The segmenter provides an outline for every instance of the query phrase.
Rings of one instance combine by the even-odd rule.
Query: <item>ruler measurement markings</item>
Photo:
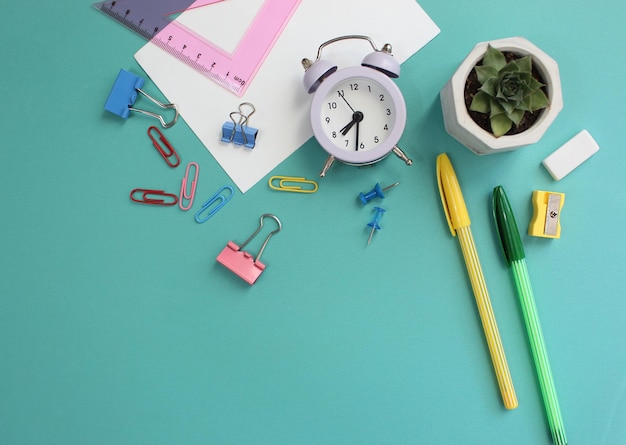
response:
[[[227,54],[220,48],[205,40],[183,25],[177,22],[172,22],[167,28],[155,36],[151,41],[171,55],[175,57],[192,68],[228,89],[237,94],[241,91],[242,85],[237,86],[228,81],[229,75],[229,71],[219,71],[219,67],[223,65],[228,68],[230,64],[231,56]],[[195,58],[190,57],[182,51],[182,46],[186,46],[186,50],[193,54]]]
[[[136,21],[129,18],[131,10],[122,10],[118,12],[113,9],[115,5],[109,7],[106,2],[101,6],[100,11],[107,15],[141,36],[148,40],[150,40],[159,29],[156,25],[151,31],[147,28],[143,27],[145,20],[143,17]]]
[[[240,96],[244,93],[286,25],[302,0],[265,0],[232,54],[226,52],[189,29],[176,20],[172,20],[168,15],[219,2],[224,0],[118,0],[93,3],[94,8],[151,42],[193,69],[232,92]]]
[[[133,31],[145,37],[150,38],[146,33],[140,26],[141,22],[138,24],[133,23],[135,22],[129,20],[123,15],[122,15],[110,8],[107,8],[106,5],[102,5],[100,11],[109,16],[115,20],[121,23]]]
[[[222,49],[203,38],[177,21],[173,21],[151,39],[153,43],[192,68],[229,90],[240,96],[244,93],[249,84],[295,11],[301,0],[266,0],[262,6],[232,54],[226,53]],[[196,56],[195,60],[183,52],[188,51]],[[178,48],[174,52],[171,48]]]
[[[159,31],[166,27],[172,20],[169,16],[174,8],[178,12],[185,10],[195,1],[191,0],[163,0],[159,1],[145,0],[118,0],[114,1],[105,1],[94,3],[93,7],[147,40],[149,40]],[[206,4],[221,0],[212,0],[208,2],[203,2]]]
[[[167,40],[165,41],[156,38],[152,40],[152,42],[166,52],[197,71],[223,87],[237,94],[239,90],[235,88],[217,73],[212,72],[213,65],[208,68],[204,65],[198,62],[197,59],[193,59],[180,51],[175,47],[170,45]]]

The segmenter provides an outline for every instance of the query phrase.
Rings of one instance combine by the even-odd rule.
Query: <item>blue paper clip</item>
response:
[[[244,102],[239,105],[238,111],[232,112],[230,114],[231,122],[225,122],[222,127],[222,134],[221,141],[229,143],[233,143],[237,145],[243,145],[248,148],[252,149],[255,145],[256,137],[258,133],[258,129],[246,125],[251,116],[256,111],[254,105],[248,102]],[[245,115],[243,108],[245,106],[251,107],[252,111]],[[239,116],[239,120],[235,120],[234,116]]]
[[[174,125],[177,121],[179,113],[175,104],[163,104],[140,89],[144,84],[144,79],[123,69],[121,69],[118,75],[110,93],[105,103],[104,109],[126,119],[130,116],[130,111],[134,111],[154,118],[158,119],[164,128],[168,128]],[[175,116],[170,122],[166,122],[162,116],[155,113],[132,107],[137,99],[137,93],[140,93],[161,108],[172,108],[175,112]]]
[[[197,212],[195,216],[195,220],[199,223],[203,223],[207,221],[225,205],[232,197],[234,193],[233,188],[229,186],[222,186],[218,191],[203,204],[201,209]],[[229,190],[230,192],[228,196],[226,197],[220,194],[223,190]],[[201,217],[201,214],[209,209],[207,217]],[[218,203],[215,205],[213,204]]]

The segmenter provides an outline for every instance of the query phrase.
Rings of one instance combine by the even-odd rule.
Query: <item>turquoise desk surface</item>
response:
[[[132,57],[144,41],[92,9],[89,2],[6,2],[1,27],[0,126],[0,444],[550,444],[548,427],[512,276],[502,257],[491,218],[490,199],[493,186],[504,185],[523,232],[532,214],[530,196],[534,189],[566,193],[560,240],[523,236],[529,270],[570,444],[626,444],[626,260],[625,145],[626,2],[614,1],[445,2],[426,0],[419,2],[441,29],[441,34],[405,63],[398,82],[409,108],[408,124],[400,144],[415,162],[411,168],[391,158],[368,170],[336,165],[313,195],[272,192],[264,180],[243,196],[240,192],[205,225],[192,218],[204,199],[230,180],[182,120],[166,133],[179,148],[183,166],[170,170],[146,141],[145,130],[154,121],[137,115],[124,122],[102,109],[119,68],[142,72]],[[476,42],[518,35],[531,40],[559,62],[565,107],[539,143],[514,152],[478,158],[445,133],[438,92]],[[459,245],[445,224],[435,178],[435,158],[445,150],[454,162],[472,218],[472,228],[519,401],[516,411],[503,408]],[[272,238],[262,257],[268,268],[251,287],[214,260],[229,240],[241,243],[257,226],[261,213],[278,214],[284,229]],[[191,211],[133,204],[128,196],[132,188],[158,185],[177,193],[186,162],[201,164],[198,198]],[[583,128],[589,130],[601,150],[563,180],[556,183],[539,163]],[[316,178],[326,156],[312,139],[271,173]],[[387,194],[381,229],[366,246],[372,208],[357,205],[356,193],[397,181],[401,184]],[[264,235],[248,247],[255,254]],[[153,84],[146,90],[160,97]]]

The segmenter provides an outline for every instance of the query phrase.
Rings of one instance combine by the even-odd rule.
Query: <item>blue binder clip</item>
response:
[[[131,111],[137,112],[158,119],[164,128],[168,128],[172,126],[176,123],[179,114],[175,104],[163,104],[140,89],[144,84],[144,79],[123,69],[121,69],[118,75],[104,106],[105,110],[113,113],[125,119],[129,117]],[[140,93],[161,108],[172,108],[175,112],[175,116],[170,122],[166,122],[162,116],[155,113],[132,107],[137,99],[137,93]]]
[[[243,145],[250,149],[254,148],[256,137],[259,130],[248,126],[247,123],[251,116],[256,110],[252,103],[244,102],[239,105],[238,111],[231,112],[230,115],[231,122],[225,122],[222,127],[222,134],[221,141],[229,143],[233,143],[237,145]],[[252,109],[247,115],[243,109],[246,105]],[[235,120],[235,116],[239,116],[239,120]]]

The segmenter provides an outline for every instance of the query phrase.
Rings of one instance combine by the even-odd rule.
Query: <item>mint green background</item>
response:
[[[38,2],[26,0],[4,3],[0,40],[0,135],[0,444],[549,444],[550,439],[514,285],[497,244],[488,204],[493,186],[504,185],[523,231],[531,216],[530,194],[535,189],[565,192],[561,240],[524,237],[528,263],[570,444],[626,444],[626,276],[623,271],[626,221],[624,161],[626,3],[618,1],[445,2],[425,0],[419,2],[440,27],[442,33],[404,65],[399,83],[409,106],[409,122],[400,146],[416,161],[411,168],[391,158],[368,170],[336,165],[313,195],[278,193],[261,183],[244,195],[239,194],[209,222],[198,225],[193,218],[203,199],[230,181],[183,121],[165,133],[181,153],[182,166],[173,170],[155,153],[144,131],[154,122],[136,114],[125,122],[103,111],[103,104],[120,67],[141,73],[132,56],[144,41],[92,9],[89,2]],[[483,157],[473,155],[444,132],[438,92],[477,41],[524,35],[560,63],[565,108],[539,143],[512,153]],[[503,409],[457,241],[447,231],[434,177],[436,154],[447,151],[457,170],[473,222],[472,227],[520,403],[511,413]],[[254,286],[249,286],[214,261],[229,239],[240,243],[256,228],[260,214],[278,214],[285,228],[271,240],[262,258],[268,267]],[[201,163],[198,198],[192,211],[136,205],[127,198],[131,188],[157,186],[177,193],[186,162]],[[539,162],[583,128],[589,130],[602,149],[561,182],[554,182]],[[312,140],[271,173],[315,178],[326,156]],[[387,210],[369,247],[366,224],[374,213],[356,203],[356,193],[400,180],[382,204]],[[146,91],[161,98],[156,86],[148,81]],[[248,248],[255,253],[262,236]]]

